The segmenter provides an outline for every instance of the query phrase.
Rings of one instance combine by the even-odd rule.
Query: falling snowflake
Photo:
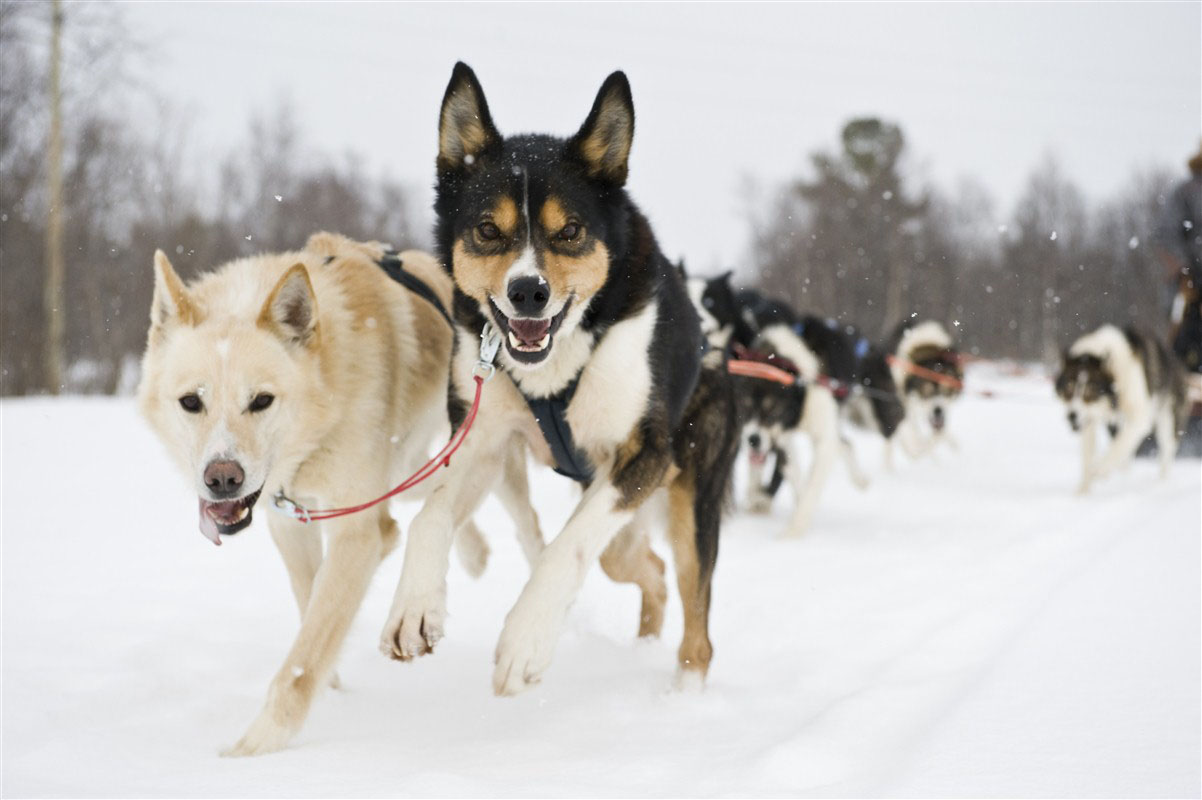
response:
[[[1129,241],[1128,244],[1129,249],[1134,250],[1139,246],[1140,242],[1138,236],[1132,236]]]
[[[278,202],[282,202],[282,198],[283,199],[282,195],[276,194],[275,196],[274,194],[274,199]]]
[[[1055,242],[1058,238],[1058,233],[1054,230],[1053,230],[1050,235],[1050,240]]]

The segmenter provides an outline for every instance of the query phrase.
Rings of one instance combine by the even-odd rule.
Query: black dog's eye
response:
[[[261,411],[271,406],[274,400],[274,395],[267,393],[258,393],[252,400],[248,408],[252,412],[256,412]]]
[[[203,408],[203,404],[198,395],[194,393],[188,393],[179,398],[179,402],[182,408],[190,413],[199,413]]]
[[[713,308],[715,304],[714,298],[707,296],[702,299],[702,302],[704,307],[708,309]]]
[[[497,240],[500,236],[500,230],[496,225],[490,222],[483,222],[478,225],[476,229],[481,239],[488,241]]]
[[[562,228],[557,234],[557,238],[564,241],[572,241],[576,239],[580,232],[580,225],[576,223],[569,223]]]

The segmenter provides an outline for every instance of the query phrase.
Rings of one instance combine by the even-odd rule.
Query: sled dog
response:
[[[501,136],[473,70],[457,63],[443,99],[439,121],[435,214],[437,253],[454,281],[453,315],[457,324],[447,400],[453,425],[462,424],[472,398],[482,332],[500,336],[495,375],[485,383],[473,429],[413,523],[392,610],[381,636],[382,650],[403,661],[428,653],[444,633],[447,554],[454,525],[469,516],[478,503],[477,481],[498,468],[505,449],[515,438],[583,487],[582,497],[564,529],[544,550],[507,618],[496,649],[492,686],[499,696],[518,693],[540,680],[550,662],[567,610],[595,558],[613,579],[637,584],[643,593],[639,635],[659,633],[666,595],[662,563],[648,545],[647,525],[662,504],[648,499],[666,493],[667,524],[686,624],[678,655],[680,681],[695,684],[703,679],[713,654],[707,630],[711,580],[716,560],[721,506],[737,442],[731,384],[712,356],[704,366],[700,325],[677,272],[661,252],[648,221],[624,190],[634,129],[633,101],[626,75],[616,71],[605,80],[581,129],[567,140],[546,135]]]
[[[197,491],[200,531],[216,545],[250,525],[254,512],[279,491],[311,508],[345,507],[378,497],[424,462],[433,439],[446,432],[446,377],[451,349],[452,328],[440,311],[451,299],[450,281],[432,257],[421,252],[387,253],[382,245],[358,243],[333,234],[316,234],[300,252],[263,255],[234,261],[186,286],[161,250],[154,255],[155,287],[139,397],[140,410]],[[398,530],[384,503],[354,514],[308,524],[277,513],[267,515],[271,535],[284,560],[302,619],[299,634],[269,689],[265,706],[241,739],[225,754],[250,755],[281,749],[302,725],[316,690],[332,678],[335,657],[378,563],[397,544]],[[509,454],[498,494],[515,520],[529,558],[541,550],[541,535],[527,496],[524,456]],[[470,570],[478,573],[488,552],[476,529],[464,518],[460,552]],[[385,263],[427,287],[427,298],[403,287],[380,268]],[[329,542],[323,556],[322,532]]]

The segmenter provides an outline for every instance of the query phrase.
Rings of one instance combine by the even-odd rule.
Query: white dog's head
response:
[[[289,432],[304,425],[301,397],[309,404],[322,397],[317,304],[306,267],[293,256],[265,256],[231,264],[186,287],[162,251],[155,253],[155,285],[147,347],[138,394],[142,413],[195,486],[198,495],[201,533],[218,545],[220,534],[231,535],[249,526],[254,505],[265,485],[285,479],[303,457],[303,449]]]

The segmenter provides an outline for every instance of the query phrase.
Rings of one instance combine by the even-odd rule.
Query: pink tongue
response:
[[[202,498],[199,502],[199,526],[200,532],[217,546],[221,546],[221,541],[217,529],[215,520],[206,513],[206,503]]]
[[[520,319],[512,319],[508,321],[510,328],[523,343],[530,344],[537,344],[546,333],[550,326],[550,320]]]
[[[766,454],[753,451],[749,453],[749,459],[752,464],[760,465],[766,462]]]

